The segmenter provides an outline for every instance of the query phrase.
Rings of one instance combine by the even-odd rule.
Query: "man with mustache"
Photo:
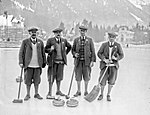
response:
[[[35,93],[34,98],[40,99],[44,99],[39,95],[38,91],[41,80],[40,76],[42,72],[42,67],[43,69],[46,65],[46,58],[44,49],[44,45],[42,41],[43,40],[41,40],[37,38],[37,34],[38,28],[32,27],[34,28],[30,28],[28,31],[30,35],[30,38],[24,39],[22,42],[19,53],[19,64],[22,69],[23,66],[24,70],[24,78],[26,86],[27,92],[27,94],[25,98],[23,99],[26,101],[30,99],[30,92],[31,84],[34,83]]]
[[[64,96],[66,95],[62,93],[60,89],[61,83],[61,82],[63,79],[63,75],[64,65],[68,64],[67,63],[67,55],[70,51],[71,50],[71,46],[69,42],[65,39],[61,37],[61,33],[63,30],[59,28],[57,28],[53,30],[54,36],[54,37],[48,39],[45,47],[45,52],[48,54],[47,59],[48,69],[47,71],[48,75],[49,87],[49,91],[46,98],[48,99],[52,99],[53,98],[52,93],[52,87],[54,80],[56,80],[57,88],[56,95]]]
[[[80,36],[74,39],[72,51],[73,57],[78,61],[75,61],[75,67],[76,65],[75,71],[75,75],[77,83],[77,92],[73,95],[76,97],[81,96],[81,82],[83,78],[84,81],[85,88],[84,95],[85,97],[88,93],[88,85],[89,81],[91,78],[91,70],[94,65],[94,62],[96,62],[95,48],[94,47],[93,39],[87,36],[86,35],[88,29],[84,26],[80,26],[79,28]]]

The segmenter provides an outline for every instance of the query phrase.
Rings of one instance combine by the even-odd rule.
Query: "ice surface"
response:
[[[84,115],[82,114],[91,115],[149,115],[150,113],[150,55],[150,48],[141,46],[142,47],[134,47],[132,46],[128,48],[124,48],[125,57],[120,62],[120,69],[119,69],[117,82],[112,91],[112,101],[107,103],[106,98],[107,88],[106,86],[104,98],[101,102],[96,100],[90,103],[85,100],[83,95],[84,91],[84,84],[82,81],[82,96],[76,99],[79,101],[79,106],[75,108],[70,108],[65,105],[64,107],[54,107],[51,100],[46,100],[46,97],[48,89],[48,85],[46,73],[47,68],[43,69],[42,80],[40,86],[39,92],[44,99],[42,100],[38,100],[33,98],[34,94],[34,86],[31,87],[31,99],[28,101],[21,104],[16,104],[12,103],[12,100],[17,98],[18,85],[15,81],[16,77],[20,75],[20,68],[18,65],[18,48],[10,49],[12,48],[4,48],[0,49],[0,115],[61,115],[59,114],[68,115]],[[61,86],[62,92],[67,94],[72,73],[73,69],[73,61],[71,53],[69,53],[68,58],[68,64],[69,65],[65,66],[64,79]],[[99,74],[99,60],[97,57],[97,61],[94,66],[92,70],[92,77],[88,87],[89,93],[93,87],[97,82]],[[25,98],[26,92],[25,86],[23,82],[21,90],[21,99]],[[77,89],[75,80],[73,82],[73,86],[71,92],[71,96],[75,93]],[[56,92],[56,84],[54,84],[53,89],[54,96]],[[97,43],[96,48],[96,54],[99,47]],[[64,99],[66,98],[61,98]]]

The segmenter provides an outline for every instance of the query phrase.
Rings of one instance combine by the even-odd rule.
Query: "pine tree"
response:
[[[65,37],[66,35],[65,25],[62,21],[59,26],[59,28],[60,28],[64,31],[62,32]]]
[[[90,21],[88,25],[88,30],[87,35],[90,35],[88,36],[93,37],[93,30],[92,21]]]

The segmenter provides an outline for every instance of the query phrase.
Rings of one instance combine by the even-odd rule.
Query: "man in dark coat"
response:
[[[80,36],[76,38],[75,39],[73,43],[72,53],[74,58],[75,58],[76,62],[75,60],[75,75],[77,83],[78,90],[77,91],[75,95],[74,96],[76,97],[81,95],[81,80],[83,79],[85,84],[85,88],[84,95],[85,97],[88,93],[87,88],[88,90],[88,84],[91,77],[91,67],[93,67],[94,63],[95,61],[96,63],[96,59],[95,50],[92,38],[86,36],[87,28],[85,26],[81,26],[79,27],[80,35]]]
[[[55,36],[55,37],[50,38],[48,39],[45,47],[45,51],[48,55],[47,57],[48,71],[47,69],[48,75],[49,87],[49,91],[47,97],[45,98],[50,99],[52,98],[52,89],[51,91],[53,83],[56,78],[57,90],[56,95],[65,96],[65,94],[63,94],[60,90],[61,81],[63,80],[63,75],[64,65],[67,65],[67,56],[66,56],[69,52],[71,50],[71,46],[69,42],[65,39],[61,37],[61,33],[63,30],[59,28],[58,28],[54,30],[53,31],[53,32]]]
[[[22,42],[19,53],[19,65],[24,68],[24,78],[27,90],[27,94],[25,98],[23,99],[26,101],[30,99],[30,88],[32,83],[34,83],[35,91],[34,99],[35,98],[40,99],[44,99],[38,94],[38,90],[41,79],[40,76],[42,72],[42,67],[43,69],[46,65],[46,58],[44,49],[44,45],[42,41],[43,40],[38,39],[37,37],[37,33],[38,29],[33,27],[34,28],[30,28],[28,31],[31,36],[31,37],[24,40]]]
[[[111,101],[110,95],[111,91],[112,88],[115,83],[117,78],[117,74],[119,66],[119,65],[118,61],[122,59],[124,56],[122,48],[120,44],[115,41],[115,39],[117,35],[114,32],[108,33],[108,39],[110,40],[102,44],[97,54],[100,59],[101,59],[100,64],[100,71],[101,69],[99,80],[101,87],[101,93],[98,99],[98,100],[102,100],[103,99],[103,95],[104,87],[105,87],[107,80],[108,82],[108,86],[107,101]],[[107,66],[108,66],[108,69],[105,74],[103,78],[102,77],[103,74]]]

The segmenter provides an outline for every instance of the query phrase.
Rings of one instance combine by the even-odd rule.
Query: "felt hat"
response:
[[[79,26],[79,29],[82,30],[88,30],[88,28],[84,26]]]
[[[32,27],[28,29],[28,32],[37,32],[38,30],[38,28],[36,27]]]
[[[60,28],[57,28],[55,29],[51,32],[58,33],[56,32],[60,32],[64,31]]]

